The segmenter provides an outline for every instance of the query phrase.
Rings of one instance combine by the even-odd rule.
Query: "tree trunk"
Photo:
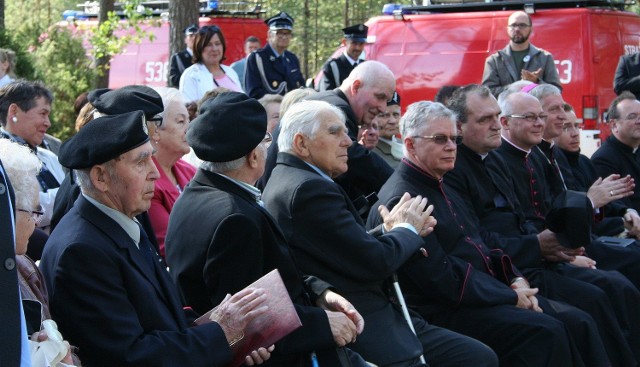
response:
[[[0,0],[0,31],[4,31],[5,29],[5,2],[4,0]]]
[[[169,41],[170,47],[170,54],[173,54],[182,50],[186,47],[184,40],[184,29],[191,24],[198,24],[199,14],[199,0],[169,0],[169,20],[171,25],[170,30],[170,37]]]
[[[100,71],[101,69],[103,73],[98,73],[96,80],[95,88],[107,88],[109,83],[109,70],[108,66],[110,61],[110,56],[104,56],[96,60],[96,64]],[[108,12],[113,11],[115,0],[100,0],[99,19],[99,24],[102,24],[108,17]]]

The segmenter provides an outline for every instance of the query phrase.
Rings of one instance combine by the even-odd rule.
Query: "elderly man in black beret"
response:
[[[224,93],[204,103],[199,116],[191,124],[186,137],[198,157],[204,161],[193,180],[175,204],[171,214],[166,241],[166,256],[171,265],[171,274],[185,303],[190,305],[198,312],[204,312],[223,300],[226,294],[237,292],[275,268],[279,270],[303,326],[277,343],[275,352],[266,365],[281,366],[308,366],[313,352],[317,355],[320,365],[333,366],[367,366],[361,357],[342,346],[355,340],[364,327],[363,319],[350,303],[330,289],[330,285],[314,277],[305,277],[306,283],[297,269],[284,236],[272,217],[262,206],[260,191],[253,186],[264,170],[267,147],[272,137],[267,131],[267,115],[260,103],[242,93]],[[206,217],[207,225],[201,226],[201,219]]]
[[[162,99],[156,91],[146,86],[130,85],[114,90],[104,88],[91,91],[88,96],[89,103],[95,108],[94,117],[119,114],[142,110],[148,122],[160,120],[159,114],[164,110]],[[61,184],[53,208],[51,223],[51,231],[53,231],[61,219],[73,206],[81,191],[75,180],[73,170],[70,170]],[[147,212],[145,211],[137,216],[137,220],[141,223],[155,250],[159,249],[157,240]]]
[[[238,293],[219,306],[223,317],[216,322],[190,327],[174,285],[165,269],[160,265],[158,256],[151,251],[148,239],[134,217],[148,209],[159,173],[151,158],[153,153],[143,112],[137,112],[101,117],[93,121],[62,145],[59,158],[64,166],[75,169],[82,194],[49,239],[40,265],[50,291],[50,309],[61,330],[73,344],[79,346],[82,359],[86,364],[96,366],[221,366],[232,360],[231,343],[243,334],[242,330],[249,321],[266,310],[264,289],[250,289]],[[269,356],[269,351],[262,349],[246,359],[249,364],[260,363]]]

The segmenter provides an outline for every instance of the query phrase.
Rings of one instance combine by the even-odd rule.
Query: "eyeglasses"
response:
[[[433,140],[435,144],[441,145],[445,145],[449,141],[450,141],[457,145],[461,145],[463,137],[459,135],[449,136],[442,134],[435,134],[437,135],[425,136],[412,136],[412,138],[417,138],[428,139]]]
[[[531,25],[530,24],[522,23],[514,23],[507,26],[510,28],[513,29],[519,28],[520,29],[525,29],[531,27]]]
[[[575,131],[580,131],[583,129],[582,125],[578,124],[570,123],[565,123],[563,126],[563,130],[564,132]]]
[[[17,210],[21,212],[24,212],[30,215],[32,220],[34,221],[37,226],[40,223],[45,212],[44,207],[40,206],[39,205],[38,210],[30,210],[22,209],[18,208]]]
[[[539,119],[543,121],[547,121],[548,115],[544,114],[538,114],[540,115],[532,114],[521,115],[519,114],[512,114],[510,115],[506,115],[507,117],[514,118],[524,119],[529,122],[535,122]]]
[[[264,138],[263,138],[262,142],[267,143],[268,143],[272,142],[273,138],[271,133],[267,131]]]

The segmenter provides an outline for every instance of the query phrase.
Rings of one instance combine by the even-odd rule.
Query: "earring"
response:
[[[12,122],[15,123],[19,122],[18,121],[17,117],[15,116],[12,117]]]

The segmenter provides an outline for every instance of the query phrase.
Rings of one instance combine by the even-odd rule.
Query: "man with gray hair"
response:
[[[368,361],[383,366],[419,366],[422,353],[430,366],[497,366],[495,354],[485,345],[467,337],[427,324],[418,314],[411,318],[417,337],[412,331],[400,311],[392,304],[385,285],[389,277],[423,245],[422,237],[432,232],[435,223],[429,215],[432,209],[426,207],[426,199],[420,196],[413,198],[405,194],[391,212],[384,206],[378,207],[383,223],[375,232],[378,237],[366,231],[358,213],[344,191],[333,179],[346,172],[349,164],[347,150],[353,143],[347,132],[344,115],[338,108],[322,101],[303,101],[289,108],[282,119],[277,165],[265,189],[263,197],[267,210],[274,216],[284,233],[302,270],[307,274],[313,274],[332,284],[357,307],[365,321],[364,331],[350,347]],[[385,106],[386,92],[381,92],[378,97]]]
[[[307,276],[303,282],[286,240],[273,218],[262,206],[261,192],[253,185],[262,174],[271,137],[267,130],[267,115],[260,103],[242,93],[228,92],[203,103],[198,117],[191,122],[186,138],[197,155],[203,162],[192,181],[177,201],[171,213],[166,244],[168,262],[172,265],[170,271],[184,302],[202,314],[224,299],[226,295],[237,292],[275,268],[279,270],[303,326],[278,342],[272,358],[265,364],[271,366],[306,366],[314,350],[321,365],[340,366],[345,359],[345,366],[366,366],[364,360],[343,346],[353,341],[362,330],[364,323],[361,316],[349,302],[331,290],[331,286],[312,276]],[[202,226],[201,219],[207,218],[207,226]]]
[[[63,335],[80,348],[79,355],[88,366],[138,366],[185,365],[206,367],[229,363],[232,358],[232,345],[244,336],[243,329],[252,320],[266,311],[264,289],[249,288],[220,303],[217,321],[190,327],[196,317],[188,317],[166,269],[160,265],[158,255],[151,251],[151,244],[135,216],[148,210],[159,173],[152,160],[153,152],[143,111],[96,118],[61,146],[60,164],[76,170],[82,194],[51,235],[44,250],[40,266],[49,290],[50,310]],[[261,348],[246,358],[248,364],[261,363],[270,357],[269,351]],[[95,327],[98,319],[101,327]]]
[[[401,121],[401,131],[404,138],[404,159],[379,194],[381,203],[391,205],[404,193],[428,196],[435,208],[433,214],[438,222],[433,234],[424,239],[428,255],[413,258],[403,266],[401,274],[404,288],[413,307],[425,317],[440,326],[447,327],[485,342],[496,352],[502,365],[515,366],[526,365],[547,366],[574,365],[583,358],[594,366],[606,364],[606,357],[598,335],[585,344],[581,338],[576,352],[570,340],[577,340],[585,330],[574,326],[580,324],[597,334],[596,327],[589,315],[567,305],[538,296],[538,288],[532,288],[508,255],[494,243],[494,238],[486,235],[473,212],[459,194],[446,185],[448,174],[456,164],[456,155],[461,136],[457,132],[455,114],[439,103],[423,101],[411,104]],[[458,264],[459,268],[468,269],[463,275],[430,269],[426,259],[439,256],[439,252],[446,252],[445,263]],[[447,289],[461,289],[456,293],[442,298],[440,287]],[[377,216],[370,214],[368,227],[378,224]],[[429,280],[432,272],[438,275],[432,285]],[[469,282],[474,276],[478,279],[476,284]],[[542,355],[534,351],[550,351]],[[500,335],[509,335],[508,341]],[[486,115],[495,118],[495,113]],[[482,293],[482,298],[474,297]],[[545,314],[537,313],[543,309]]]

